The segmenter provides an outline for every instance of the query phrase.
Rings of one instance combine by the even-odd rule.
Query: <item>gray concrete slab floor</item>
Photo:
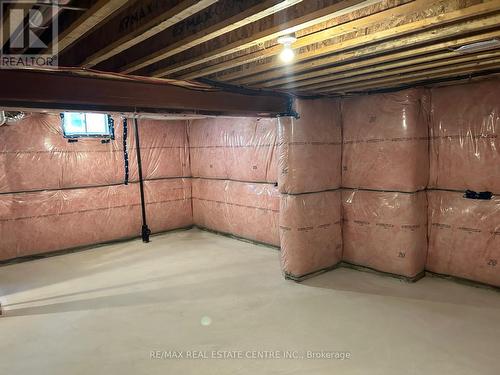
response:
[[[0,298],[5,314],[0,319],[0,374],[264,374],[464,374],[500,375],[500,293],[428,276],[413,285],[395,279],[348,269],[338,269],[299,284],[284,280],[280,272],[278,251],[264,246],[259,246],[194,229],[154,236],[148,245],[136,240],[65,255],[0,267]]]

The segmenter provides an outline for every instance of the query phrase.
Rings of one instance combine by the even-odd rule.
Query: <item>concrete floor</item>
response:
[[[479,289],[428,276],[414,285],[387,277],[345,269],[335,270],[300,284],[283,280],[279,270],[279,253],[274,249],[258,246],[197,230],[190,230],[153,237],[150,245],[135,241],[0,268],[0,298],[6,313],[0,320],[0,374],[7,374],[198,374],[455,374],[500,374],[500,295],[497,291]],[[299,359],[309,351],[343,351],[351,353],[350,359]],[[209,359],[151,359],[151,351],[161,351],[157,355],[198,355]],[[245,357],[266,356],[278,357],[287,355],[298,359],[253,359]],[[218,359],[214,356],[243,356],[243,359]]]

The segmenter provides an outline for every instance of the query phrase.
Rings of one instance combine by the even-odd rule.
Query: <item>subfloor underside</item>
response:
[[[500,330],[500,294],[494,290],[476,288],[433,277],[427,277],[414,284],[375,274],[340,268],[300,283],[285,280],[280,272],[278,250],[193,229],[155,236],[148,245],[137,240],[105,246],[90,250],[0,267],[0,301],[4,310],[0,322],[0,374],[87,374],[91,373],[152,374],[332,374],[500,374],[498,358]],[[308,358],[328,355],[335,358]]]

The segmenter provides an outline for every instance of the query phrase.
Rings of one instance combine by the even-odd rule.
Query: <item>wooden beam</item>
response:
[[[227,12],[233,11],[234,15],[226,18],[223,14],[218,14],[217,22],[209,26],[201,28],[194,34],[190,32],[182,34],[173,38],[171,43],[163,41],[163,45],[168,45],[158,50],[154,49],[142,57],[118,69],[122,73],[130,73],[162,60],[219,36],[284,9],[298,3],[303,0],[265,0],[259,2],[255,5],[234,13],[235,7],[239,3],[231,2],[227,2],[226,7],[231,9],[221,9]]]
[[[62,10],[81,11],[85,11],[89,9],[88,7],[80,6],[67,5],[59,3],[60,4],[52,3],[41,3],[39,2],[35,4],[37,7],[44,8],[56,7]]]
[[[484,17],[437,28],[422,32],[416,32],[409,36],[404,38],[398,38],[396,34],[395,39],[384,42],[370,45],[366,47],[354,48],[341,54],[337,54],[306,61],[289,68],[289,74],[293,74],[314,69],[355,59],[366,59],[373,56],[388,52],[411,48],[420,45],[425,45],[471,33],[480,31],[495,27],[500,21],[500,15],[498,15]],[[241,84],[249,84],[250,82],[259,81],[262,76],[270,77],[266,73],[262,73],[257,76],[247,77],[237,81]],[[281,73],[277,70],[275,70],[272,77],[279,77]],[[338,47],[343,48],[342,43],[338,43]],[[354,40],[348,46],[356,42]]]
[[[345,50],[396,38],[406,35],[440,27],[452,23],[467,19],[474,18],[500,10],[500,2],[496,1],[489,1],[485,3],[423,19],[413,22],[363,35],[355,38],[342,41],[318,48],[305,51],[296,55],[295,61],[300,62],[326,55],[340,52]],[[222,63],[216,66],[208,68],[196,74],[210,74],[247,63],[249,60],[254,61],[263,57],[276,55],[281,49],[280,45],[279,48],[272,47],[263,51],[259,51]],[[228,81],[237,80],[250,75],[259,74],[266,71],[283,67],[283,64],[275,58],[274,60],[268,63],[250,65],[242,70],[219,77],[218,80]],[[292,47],[304,46],[304,43],[310,44],[314,34],[306,37],[306,42],[301,42],[301,37]],[[375,15],[380,21],[381,17],[389,17],[389,13],[382,12]],[[355,25],[360,20],[356,20],[343,25],[346,28]],[[336,26],[330,29],[330,37],[335,36],[335,32]],[[435,38],[440,36],[440,31],[431,32]],[[414,4],[409,3],[395,9],[397,9]],[[182,79],[191,79],[192,76],[183,76]],[[460,34],[466,33],[459,29],[455,31]],[[325,40],[323,35],[317,42]],[[272,50],[271,53],[265,51]],[[420,4],[420,0],[416,2]]]
[[[63,51],[78,40],[89,33],[102,23],[112,14],[125,5],[131,2],[126,0],[99,0],[88,10],[77,19],[69,28],[62,32],[59,36],[57,45],[59,53]]]
[[[406,73],[410,73],[442,67],[455,65],[461,63],[467,63],[500,57],[500,51],[494,51],[490,52],[486,52],[475,55],[459,55],[453,52],[440,54],[442,60],[434,61],[423,63],[417,59],[415,60],[405,61],[406,66],[399,68],[400,64],[394,64],[394,66],[383,66],[381,69],[377,67],[366,69],[357,76],[339,80],[326,81],[321,84],[301,88],[300,90],[311,91],[321,91],[322,89],[346,85],[353,85],[357,83],[381,78],[397,74],[402,75]]]
[[[386,18],[390,15],[393,17],[401,17],[405,15],[430,6],[436,1],[428,0],[421,0],[419,1],[414,1],[401,5],[387,9],[347,22],[316,32],[305,35],[299,38],[293,45],[294,49],[302,47],[329,39],[335,36],[338,36],[355,31],[377,22]],[[193,79],[210,75],[237,66],[253,62],[268,57],[279,54],[282,49],[282,45],[276,44],[273,46],[240,56],[236,58],[218,63],[196,71],[180,75],[179,77],[187,77],[184,79]]]
[[[321,93],[317,93],[317,95],[339,95],[354,94],[367,93],[375,91],[394,89],[395,90],[405,88],[425,85],[429,83],[433,83],[449,81],[451,79],[462,79],[467,75],[471,79],[479,74],[489,75],[494,74],[500,74],[500,63],[494,63],[487,66],[449,70],[449,73],[444,73],[434,74],[430,73],[396,81],[388,81],[384,83],[379,83],[375,85],[368,85],[365,87],[348,89],[340,92],[334,91]],[[309,92],[307,95],[311,95]]]
[[[496,76],[500,75],[500,64],[492,64],[491,66],[458,70],[452,71],[448,74],[439,74],[435,75],[431,74],[417,78],[419,79],[411,78],[400,81],[397,83],[390,83],[387,85],[382,86],[378,85],[375,87],[368,87],[361,91],[359,90],[346,92],[342,94],[361,93],[365,93],[383,90],[396,90],[405,88],[425,85],[430,84],[434,85],[441,82],[458,81],[466,80],[470,82],[476,79],[481,79],[481,77],[492,76]]]
[[[269,73],[265,73],[264,82],[256,84],[256,86],[270,88],[289,89],[312,85],[324,82],[327,75],[335,75],[340,78],[347,77],[351,74],[355,75],[358,70],[367,67],[373,67],[379,64],[390,63],[403,59],[418,58],[425,59],[419,56],[425,56],[431,59],[436,55],[428,55],[438,51],[454,48],[465,45],[500,37],[500,30],[498,31],[488,32],[474,35],[469,37],[465,37],[415,48],[408,49],[401,52],[391,53],[376,56],[372,58],[367,58],[349,63],[337,65],[324,69],[308,72],[298,75],[292,74],[285,77],[274,79],[276,72]],[[371,48],[357,50],[356,52],[366,51],[367,56],[370,56]]]
[[[173,84],[166,80],[142,78],[112,77],[106,74],[56,70],[52,71],[15,69],[9,70],[1,69],[0,74],[0,82],[10,90],[0,90],[0,106],[12,108],[35,108],[108,111],[113,112],[172,113],[181,113],[219,115],[272,116],[289,113],[290,101],[289,96],[276,94],[227,92],[219,89],[194,88],[190,86]]]
[[[495,67],[500,66],[500,59],[493,59],[489,60],[459,64],[455,66],[448,66],[438,69],[431,69],[423,72],[415,73],[408,73],[404,75],[396,75],[366,82],[349,85],[345,85],[332,87],[317,92],[322,94],[331,93],[349,92],[365,90],[369,88],[374,88],[376,89],[388,87],[431,79],[443,78],[471,72],[478,72]]]
[[[86,45],[95,46],[103,46],[84,60],[82,66],[87,67],[91,67],[114,56],[119,53],[136,45],[215,3],[218,0],[185,0],[175,5],[175,2],[152,2],[158,7],[151,7],[150,13],[146,16],[140,18],[137,22],[127,21],[127,17],[131,17],[138,12],[148,13],[148,8],[141,3],[132,6],[113,20],[106,24],[100,31],[98,36],[100,40],[86,41]],[[122,27],[124,23],[130,24],[129,28]]]
[[[316,32],[312,32],[300,38],[293,45],[294,49],[325,40],[355,31],[372,24],[381,19],[381,15],[388,16],[389,12],[393,17],[402,16],[408,13],[427,6],[431,6],[435,1],[429,0],[420,0],[420,2],[414,1],[401,5],[384,9],[379,12],[347,22]],[[284,47],[279,44],[275,43],[272,47],[265,48],[225,61],[219,62],[192,72],[188,72],[177,77],[185,77],[182,79],[193,79],[203,77],[245,64],[251,63],[271,56],[278,55]],[[228,81],[232,79],[231,76]]]
[[[148,71],[147,75],[158,77],[166,77],[174,73],[191,68],[263,43],[277,38],[280,36],[290,34],[333,19],[340,16],[380,2],[382,0],[345,0],[341,1],[335,0],[325,0],[320,2],[304,1],[254,23],[244,26],[248,31],[243,31],[239,29],[220,37],[215,46],[200,46],[189,51],[190,58],[183,60],[176,64],[167,64],[152,71]],[[266,29],[260,29],[256,23],[266,25]],[[249,35],[242,40],[238,35]]]
[[[308,80],[297,82],[297,85],[289,84],[276,87],[281,90],[286,89],[296,89],[300,87],[300,90],[315,90],[330,85],[335,82],[344,81],[355,81],[360,76],[367,74],[371,74],[380,71],[388,70],[399,67],[405,67],[422,63],[453,59],[460,55],[449,50],[440,51],[440,53],[422,54],[416,57],[401,59],[393,59],[388,62],[376,65],[376,59],[368,59],[363,62],[366,67],[364,68],[350,69],[345,72],[341,73],[328,74],[310,81]],[[500,37],[500,31],[489,34],[491,34]],[[458,44],[454,45],[462,45],[462,43]],[[371,64],[366,63],[371,61]],[[386,55],[390,56],[394,55]]]

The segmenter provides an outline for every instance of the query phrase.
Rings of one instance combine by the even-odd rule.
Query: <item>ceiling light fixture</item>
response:
[[[490,39],[492,40],[488,40],[474,43],[462,46],[458,48],[453,49],[453,51],[458,53],[465,54],[477,52],[492,49],[499,48],[500,46],[500,40],[498,39]]]
[[[289,63],[293,61],[295,56],[295,54],[291,46],[297,39],[293,34],[289,35],[282,36],[277,39],[278,43],[284,45],[283,49],[279,55],[280,59],[285,63]]]

